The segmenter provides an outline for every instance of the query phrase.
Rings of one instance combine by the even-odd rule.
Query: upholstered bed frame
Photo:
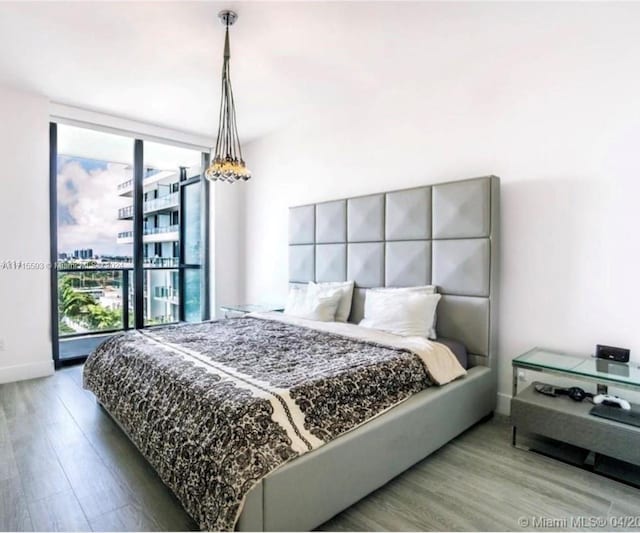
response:
[[[434,284],[443,296],[438,308],[437,335],[464,342],[470,354],[470,368],[466,377],[442,387],[431,387],[365,425],[290,463],[268,476],[250,492],[238,524],[238,530],[268,531],[281,530],[299,531],[313,529],[422,459],[494,410],[496,399],[496,372],[499,234],[499,178],[491,176],[295,207],[290,209],[289,232],[289,278],[291,283],[355,280],[356,286],[350,321],[356,323],[362,318],[366,288],[383,286],[394,287]]]

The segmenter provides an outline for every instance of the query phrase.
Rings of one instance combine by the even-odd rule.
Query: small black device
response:
[[[565,395],[575,401],[580,402],[586,398],[592,398],[595,396],[591,393],[587,392],[583,389],[579,387],[562,388],[551,385],[538,382],[534,382],[534,387],[536,391],[542,394],[554,397],[561,395]]]
[[[595,356],[600,359],[605,359],[623,363],[629,362],[630,354],[630,350],[625,348],[616,347],[597,344],[596,347],[596,352]]]
[[[571,387],[567,389],[561,388],[556,388],[556,394],[562,395],[566,395],[570,398],[575,401],[580,402],[586,398],[593,398],[594,395],[585,391],[579,387]]]
[[[534,387],[535,391],[544,395],[555,397],[556,396],[555,387],[551,385],[542,383],[540,382],[534,382]]]

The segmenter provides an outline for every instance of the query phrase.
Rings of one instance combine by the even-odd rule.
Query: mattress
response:
[[[258,316],[129,332],[110,338],[89,357],[84,369],[84,384],[113,415],[203,530],[233,530],[249,490],[264,477],[290,461],[316,449],[385,412],[433,384],[445,382],[466,373],[449,349],[439,344],[390,337],[348,324],[337,325],[339,331],[331,331],[331,325],[301,323],[282,316]]]

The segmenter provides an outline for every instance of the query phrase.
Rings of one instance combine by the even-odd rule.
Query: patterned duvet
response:
[[[140,450],[204,530],[233,530],[247,494],[256,483],[285,463],[332,440],[429,386],[430,380],[421,359],[411,352],[274,320],[246,317],[124,333],[105,342],[88,358],[84,371],[84,384],[120,423]]]

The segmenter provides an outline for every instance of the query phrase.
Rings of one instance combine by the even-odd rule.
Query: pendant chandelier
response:
[[[236,121],[236,112],[230,76],[229,62],[230,56],[229,33],[229,27],[234,24],[237,19],[237,15],[234,11],[224,10],[217,15],[225,26],[225,39],[222,75],[222,85],[217,138],[213,160],[205,172],[205,177],[212,181],[218,181],[234,182],[241,179],[246,181],[251,178],[251,173],[246,166],[242,156]]]

